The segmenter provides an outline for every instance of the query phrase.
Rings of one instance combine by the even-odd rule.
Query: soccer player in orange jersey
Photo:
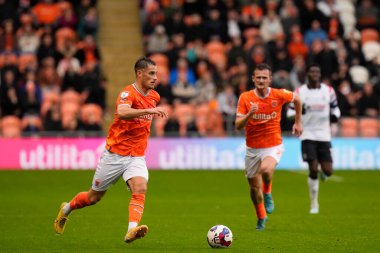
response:
[[[277,89],[269,87],[272,80],[272,72],[270,66],[263,64],[259,64],[254,68],[252,79],[255,85],[254,89],[241,94],[239,98],[235,123],[238,130],[245,128],[246,136],[246,144],[245,171],[250,187],[250,191],[251,199],[255,207],[258,220],[256,230],[264,230],[267,219],[267,214],[273,213],[274,207],[274,203],[271,195],[272,179],[275,168],[279,161],[284,150],[282,142],[280,123],[282,106],[286,103],[294,102],[296,114],[292,132],[298,137],[302,132],[301,116],[302,108],[302,104],[299,98],[293,92],[283,89]]]
[[[149,228],[145,225],[138,225],[141,219],[144,209],[145,195],[147,190],[148,172],[144,155],[146,148],[153,116],[167,117],[167,113],[163,108],[155,106],[159,103],[160,98],[159,94],[154,90],[157,80],[157,67],[155,63],[148,58],[140,58],[135,64],[135,68],[136,82],[124,88],[117,98],[116,104],[114,121],[110,128],[106,141],[106,147],[101,157],[95,172],[92,183],[92,187],[86,192],[79,192],[71,201],[62,203],[57,217],[54,224],[55,233],[62,234],[64,231],[66,222],[71,211],[95,204],[103,197],[109,187],[116,182],[121,176],[126,183],[132,194],[129,205],[129,223],[128,230],[125,236],[124,241],[128,243],[145,236]]]

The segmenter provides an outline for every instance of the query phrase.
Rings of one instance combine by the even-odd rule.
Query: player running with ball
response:
[[[125,181],[132,194],[129,204],[129,223],[128,230],[125,236],[124,241],[128,243],[145,236],[149,228],[145,225],[138,225],[144,212],[145,195],[147,190],[148,172],[144,155],[146,148],[153,116],[168,117],[164,109],[156,106],[159,102],[160,98],[159,94],[154,90],[157,80],[157,67],[154,61],[147,58],[140,58],[135,64],[135,68],[136,82],[126,87],[119,95],[116,102],[115,115],[114,121],[110,128],[106,141],[106,146],[96,169],[91,188],[86,192],[79,192],[71,201],[62,203],[57,217],[54,224],[55,231],[59,234],[63,233],[70,213],[74,210],[96,204],[104,195],[110,186],[118,181],[121,176]]]

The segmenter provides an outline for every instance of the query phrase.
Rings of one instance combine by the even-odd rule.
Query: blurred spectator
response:
[[[290,81],[291,90],[294,90],[301,85],[305,83],[306,79],[306,65],[305,61],[303,57],[299,55],[293,61],[293,68],[291,69],[289,77]]]
[[[337,91],[336,89],[338,104],[342,116],[347,116],[351,117],[357,115],[356,100],[356,95],[352,90],[350,84],[347,80],[343,80],[339,85]]]
[[[194,14],[187,16],[184,17],[185,30],[184,33],[186,41],[194,41],[198,39],[204,40],[207,39],[207,32],[205,29],[205,25],[203,21],[202,16],[197,13],[194,13]]]
[[[99,22],[96,8],[92,7],[87,11],[87,12],[84,17],[83,17],[79,20],[78,29],[78,33],[80,38],[83,39],[86,35],[90,35],[94,37],[94,38],[98,38],[97,37]]]
[[[196,79],[193,70],[189,68],[187,60],[183,58],[181,58],[177,60],[177,62],[176,67],[171,70],[170,73],[170,79],[169,81],[171,85],[175,84],[178,80],[181,74],[182,76],[182,81],[184,81],[184,77],[186,77],[186,82],[190,83],[188,84],[194,87]]]
[[[10,115],[14,115],[19,116],[21,115],[20,98],[20,95],[17,89],[17,83],[16,81],[14,72],[11,70],[6,70],[4,74],[4,78],[0,86],[0,106],[1,112],[0,112],[2,117]]]
[[[74,57],[79,60],[81,66],[82,66],[87,63],[93,61],[97,63],[101,61],[101,57],[100,52],[97,46],[96,45],[94,38],[92,35],[85,35],[84,39],[82,44],[76,53]]]
[[[361,96],[357,102],[358,114],[360,116],[370,117],[377,118],[379,114],[380,100],[380,98],[378,94],[374,93],[373,83],[367,82],[363,85]]]
[[[216,9],[210,9],[207,13],[206,19],[204,23],[204,27],[206,32],[204,37],[205,41],[209,41],[212,37],[216,37],[220,38],[221,41],[226,42],[228,37],[227,32],[227,23],[222,20],[220,10]]]
[[[188,78],[186,72],[179,72],[176,81],[172,87],[172,91],[175,99],[177,99],[182,103],[187,103],[194,99],[197,93],[197,92],[194,86],[188,80]]]
[[[74,57],[73,58],[73,53],[67,53],[64,57],[64,58],[59,61],[58,64],[57,68],[57,72],[60,78],[63,78],[69,68],[72,68],[75,72],[79,72],[80,70],[80,63],[78,59]]]
[[[57,23],[57,27],[61,28],[64,27],[68,27],[74,30],[76,30],[78,20],[72,8],[66,8],[63,12],[63,14],[58,18]]]
[[[234,130],[234,122],[238,97],[235,95],[234,90],[232,86],[226,85],[223,90],[223,91],[218,94],[217,97],[216,102],[217,100],[218,111],[222,114],[223,118],[223,122],[224,128],[225,129],[230,132]]]
[[[238,37],[233,37],[231,38],[232,42],[232,46],[230,50],[228,51],[227,56],[228,62],[228,66],[231,67],[234,65],[236,65],[239,60],[241,60],[245,61],[246,59],[246,54],[242,46],[242,42],[241,38],[237,36]]]
[[[22,86],[21,94],[22,100],[21,99],[22,115],[30,114],[28,115],[39,115],[42,99],[42,93],[40,88],[37,82],[36,83],[36,79],[34,71],[27,71],[25,74],[25,80]]]
[[[280,9],[280,15],[282,23],[283,29],[287,36],[289,36],[290,29],[293,25],[297,24],[298,26],[299,22],[299,11],[293,0],[285,0],[283,3],[282,7]]]
[[[329,77],[335,78],[338,68],[337,70],[338,65],[337,58],[335,52],[331,50],[329,41],[325,41],[323,44],[323,48],[320,52],[315,55],[314,60],[321,68],[321,75],[322,79],[327,78],[331,78]]]
[[[196,81],[195,87],[196,91],[196,101],[199,103],[209,102],[210,101],[216,97],[216,86],[212,79],[211,73],[207,71]]]
[[[80,0],[78,4],[75,5],[75,13],[76,13],[79,20],[83,20],[81,19],[84,18],[90,9],[94,7],[95,3],[95,1],[91,0]]]
[[[164,24],[168,35],[171,36],[174,34],[176,34],[184,32],[185,28],[185,25],[184,25],[182,12],[180,10],[176,10],[178,11],[173,12],[173,14],[166,18],[165,22]]]
[[[164,78],[161,78],[161,79],[155,90],[160,94],[161,99],[165,99],[168,104],[172,104],[174,97],[172,90],[172,86],[169,83],[169,78],[168,76],[164,76]]]
[[[52,34],[47,33],[42,35],[41,42],[37,51],[37,56],[39,64],[42,64],[42,62],[45,58],[49,57],[53,57],[56,63],[60,58],[58,55],[58,53],[55,48],[54,39],[52,35]]]
[[[274,10],[270,10],[267,15],[263,18],[260,28],[260,34],[263,39],[265,43],[276,40],[279,36],[283,36],[284,32],[280,19],[277,15]]]
[[[292,65],[288,52],[286,45],[285,38],[281,36],[279,37],[278,37],[274,43],[274,47],[272,52],[271,53],[272,63],[273,61],[272,67],[274,72],[282,70],[289,71],[291,70],[292,66]]]
[[[75,92],[82,93],[83,91],[83,84],[82,77],[79,73],[79,70],[70,65],[65,74],[63,78],[61,89],[62,92],[66,91],[71,89],[77,91]]]
[[[0,52],[6,51],[9,52],[15,51],[17,48],[17,39],[15,36],[14,25],[12,20],[8,19],[8,20],[3,21],[2,26],[0,29]]]
[[[357,10],[357,22],[359,29],[370,28],[379,29],[379,9],[374,5],[373,4],[372,0],[362,0]]]
[[[319,40],[323,42],[327,40],[328,38],[326,31],[324,31],[321,27],[320,21],[316,20],[313,20],[311,25],[311,29],[308,29],[305,34],[305,42],[308,47],[311,48],[311,47],[314,42],[314,41]]]
[[[0,3],[0,23],[3,23],[4,20],[15,20],[17,12],[16,13],[17,7],[17,1],[13,1],[1,0]]]
[[[162,53],[166,52],[168,48],[169,38],[166,33],[165,31],[165,27],[163,25],[159,25],[155,27],[153,34],[150,35],[147,41],[147,51],[150,53]]]
[[[227,27],[227,32],[230,39],[233,38],[240,38],[241,34],[241,30],[239,24],[239,13],[235,10],[229,10],[227,16],[228,14]]]
[[[89,62],[84,65],[84,71],[82,75],[82,81],[84,85],[83,88],[84,89],[85,103],[94,103],[103,106],[105,99],[105,87],[102,86],[101,75],[100,70],[97,65],[94,61],[90,62]]]
[[[299,32],[297,32],[291,35],[291,40],[288,44],[288,50],[289,56],[292,60],[296,58],[294,57],[301,56],[305,59],[307,58],[308,52],[308,48],[304,42],[303,41],[303,37],[301,33]]]
[[[43,61],[40,68],[39,68],[37,76],[37,80],[43,92],[43,93],[48,92],[54,92],[58,94],[59,94],[60,91],[61,81],[60,77],[59,77],[55,67],[55,61],[53,57],[45,57]]]
[[[63,130],[62,125],[60,109],[58,105],[57,104],[50,107],[45,116],[44,123],[45,132],[46,131],[55,131],[53,132],[61,131]]]
[[[301,24],[302,32],[306,32],[307,30],[311,29],[313,25],[312,24],[315,20],[319,20],[319,24],[325,24],[326,20],[326,18],[324,14],[317,8],[316,9],[315,1],[313,0],[304,0],[302,5],[301,3],[300,6],[300,20],[302,20]]]

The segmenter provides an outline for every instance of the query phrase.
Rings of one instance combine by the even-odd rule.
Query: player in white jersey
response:
[[[309,170],[308,183],[308,187],[310,195],[311,206],[310,213],[315,214],[319,213],[318,193],[319,189],[318,172],[319,164],[321,168],[321,179],[324,180],[332,174],[333,170],[332,166],[331,143],[331,132],[330,123],[337,122],[340,115],[340,111],[338,107],[336,95],[333,88],[321,82],[321,71],[319,65],[315,64],[310,64],[307,69],[307,73],[308,83],[297,88],[295,92],[300,98],[303,104],[302,121],[304,128],[302,135],[300,136],[302,153],[303,160],[308,163]],[[291,117],[296,113],[291,104],[286,116]]]

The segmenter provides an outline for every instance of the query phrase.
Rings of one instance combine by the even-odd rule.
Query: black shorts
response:
[[[317,160],[320,162],[332,162],[331,147],[332,147],[331,142],[316,141],[310,140],[303,140],[301,144],[302,153],[302,157],[305,162],[311,161],[313,160]]]

